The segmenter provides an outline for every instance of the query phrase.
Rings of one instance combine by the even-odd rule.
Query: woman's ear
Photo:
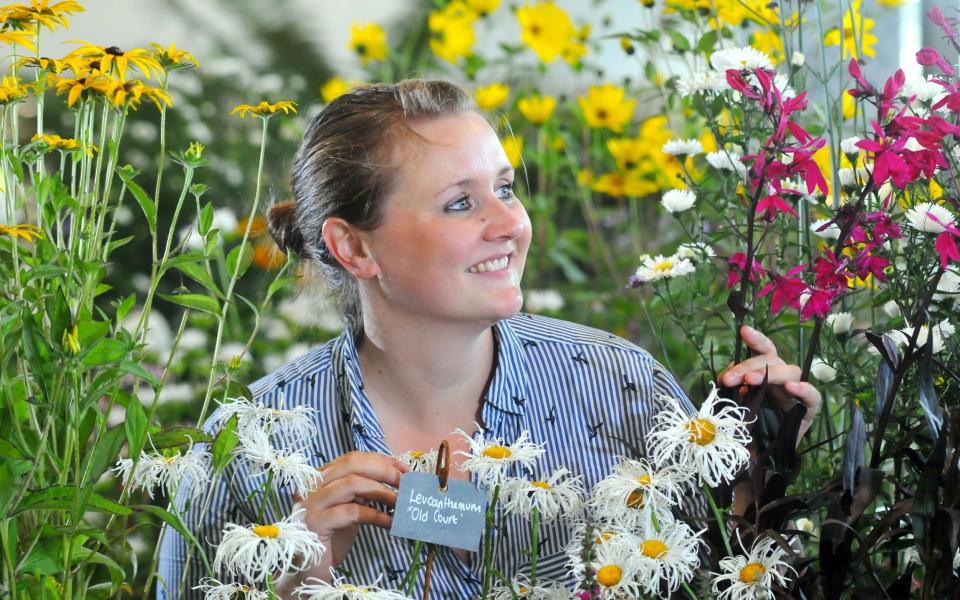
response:
[[[371,279],[379,274],[379,268],[374,258],[368,249],[361,231],[344,219],[336,217],[331,217],[326,219],[322,227],[322,236],[330,253],[343,268],[359,279]]]

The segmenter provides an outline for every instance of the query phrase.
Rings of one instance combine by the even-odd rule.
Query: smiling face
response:
[[[530,221],[524,208],[512,191],[514,172],[494,131],[480,115],[468,112],[422,121],[411,128],[424,139],[409,136],[394,149],[393,159],[398,166],[394,187],[384,200],[381,224],[373,230],[361,233],[376,267],[376,275],[362,284],[374,311],[387,310],[406,317],[489,324],[515,314],[522,305],[520,282],[531,237]]]

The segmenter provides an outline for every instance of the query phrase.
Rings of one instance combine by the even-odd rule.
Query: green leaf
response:
[[[248,306],[254,314],[255,318],[259,319],[259,310],[257,306],[251,301],[245,297],[240,294],[234,294],[234,297],[238,299]]]
[[[87,474],[84,484],[91,481],[97,481],[106,469],[115,462],[125,439],[125,433],[124,428],[118,426],[108,430],[100,436],[96,443],[93,453],[88,456],[89,467],[86,467],[81,471]]]
[[[152,505],[143,504],[141,505],[133,505],[132,509],[146,512],[158,517],[171,526],[188,540],[193,536],[179,517],[160,507]]]
[[[124,372],[131,374],[144,380],[154,389],[159,385],[159,383],[155,376],[139,364],[128,361],[125,361],[120,364],[120,369]]]
[[[213,221],[213,210],[212,203],[209,202],[204,204],[200,211],[198,221],[198,230],[202,238],[206,238],[207,233],[209,232]]]
[[[139,456],[141,449],[143,448],[148,421],[142,405],[136,397],[131,397],[128,401],[125,414],[124,427],[128,444],[130,458]]]
[[[201,430],[189,427],[174,427],[151,433],[150,437],[153,447],[160,449],[186,446],[192,443],[210,443],[211,437]]]
[[[6,514],[8,508],[14,497],[20,489],[19,478],[32,468],[32,462],[27,460],[6,459],[0,462],[0,515]]]
[[[249,240],[247,242],[232,249],[227,258],[228,273],[232,276],[236,276],[238,278],[243,277],[252,262],[253,256],[252,245]]]
[[[88,318],[86,319],[80,319],[77,321],[78,329],[78,339],[82,346],[91,344],[96,340],[104,337],[110,330],[110,323],[105,321],[95,321]]]
[[[697,44],[697,51],[701,53],[710,53],[716,44],[718,39],[718,35],[716,30],[711,29],[704,34],[699,40]]]
[[[208,313],[217,316],[220,314],[220,303],[215,299],[205,295],[189,293],[187,294],[179,294],[175,295],[159,294],[160,297],[169,302]]]
[[[681,53],[689,51],[691,49],[690,42],[682,32],[670,28],[666,30],[667,35],[670,37],[672,46],[676,51]]]
[[[86,560],[91,563],[98,564],[106,567],[110,574],[111,580],[111,595],[117,590],[119,590],[126,577],[123,568],[112,559],[99,552],[94,552],[87,548],[82,548],[76,554],[76,560]]]
[[[0,438],[0,456],[20,460],[25,458],[23,455],[15,446],[5,439]]]
[[[112,254],[116,249],[125,245],[137,237],[135,236],[127,236],[122,238],[112,240],[108,246],[108,255]]]
[[[62,542],[60,537],[47,537],[40,540],[19,567],[19,572],[43,576],[56,574],[61,572],[63,568],[61,554]]]
[[[156,234],[157,228],[157,210],[153,201],[142,188],[133,179],[132,169],[124,168],[117,169],[118,174],[134,196],[146,216],[148,224],[151,234]]]
[[[62,288],[58,287],[55,294],[47,298],[46,309],[50,322],[50,339],[54,342],[58,344],[62,341],[64,333],[71,325],[72,317],[71,312]]]
[[[72,508],[74,497],[77,491],[73,486],[52,486],[47,488],[31,492],[26,495],[11,516],[30,510],[60,510]],[[112,501],[96,493],[92,493],[84,507],[84,511],[106,512],[122,516],[132,514],[132,509]]]
[[[121,323],[130,312],[135,305],[136,301],[136,293],[131,293],[118,304],[116,315],[116,323]]]
[[[289,284],[298,280],[300,278],[296,276],[285,276],[275,279],[268,288],[266,299],[269,300],[275,293]]]
[[[91,348],[87,351],[83,353],[82,363],[84,366],[91,367],[109,364],[118,362],[125,358],[128,352],[127,346],[118,340],[113,338],[102,338]]]
[[[165,271],[171,267],[179,270],[186,275],[199,283],[219,298],[223,299],[223,294],[214,280],[200,262],[209,260],[209,257],[205,257],[201,255],[197,258],[192,255],[188,257],[185,255],[176,257],[169,262]],[[177,260],[186,258],[188,260]]]
[[[211,450],[212,454],[213,466],[215,473],[220,474],[230,463],[235,457],[233,451],[239,443],[238,428],[238,418],[235,413],[227,422],[217,435]]]

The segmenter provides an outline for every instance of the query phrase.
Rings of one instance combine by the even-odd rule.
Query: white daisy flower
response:
[[[937,302],[953,299],[955,303],[960,301],[960,271],[952,268],[946,270],[942,275],[938,283],[936,292],[932,298]]]
[[[647,282],[684,276],[694,272],[695,268],[690,260],[673,256],[669,257],[659,255],[655,257],[646,257],[635,273],[635,277],[641,281]]]
[[[740,160],[741,156],[736,152],[728,150],[718,150],[706,154],[705,159],[714,168],[720,170],[727,170],[736,172],[743,176],[746,172],[747,168]]]
[[[500,586],[493,588],[490,592],[490,600],[512,600],[516,597],[525,600],[568,600],[572,597],[569,590],[560,584],[553,582],[538,581],[536,586],[531,585],[529,577],[519,573],[513,579],[510,586]]]
[[[774,582],[784,587],[789,581],[782,573],[794,569],[784,561],[786,553],[773,539],[766,537],[756,539],[748,556],[725,557],[718,562],[722,572],[715,575],[712,585],[713,593],[719,593],[716,600],[765,600],[775,598],[771,588]],[[721,591],[724,583],[730,585]]]
[[[724,75],[715,71],[697,71],[684,78],[679,78],[676,82],[676,87],[679,94],[683,97],[707,93],[715,93],[728,88]]]
[[[588,523],[581,521],[573,524],[570,528],[570,538],[564,549],[569,564],[574,566],[582,575],[582,559],[586,534]],[[609,542],[618,536],[625,535],[625,531],[611,524],[597,523],[591,522],[589,525],[591,529],[591,546],[595,547],[603,543]]]
[[[161,486],[168,499],[172,501],[176,496],[181,482],[185,476],[192,481],[190,500],[195,500],[203,495],[210,480],[208,468],[210,453],[205,451],[195,451],[192,445],[184,452],[178,450],[168,455],[164,455],[156,452],[151,453],[141,452],[140,458],[135,467],[133,459],[120,459],[113,470],[130,490],[144,489],[152,499],[155,488]]]
[[[666,154],[677,156],[678,155],[696,155],[703,152],[703,147],[700,141],[696,139],[674,139],[666,142],[662,147],[662,152]]]
[[[680,502],[682,494],[681,484],[690,478],[690,474],[673,465],[658,469],[645,459],[632,460],[626,458],[614,468],[612,473],[594,486],[590,501],[593,512],[600,521],[631,531],[644,527],[651,522],[651,515],[655,515],[661,523],[672,522],[674,518],[670,508]]]
[[[258,590],[245,585],[234,583],[222,583],[210,577],[206,577],[200,580],[199,584],[191,589],[198,589],[204,593],[204,600],[247,600],[269,600],[271,595],[267,592]]]
[[[858,184],[855,171],[851,168],[840,168],[837,172],[839,182],[843,188],[847,188],[856,187]]]
[[[224,570],[231,575],[244,577],[251,582],[263,581],[269,575],[307,569],[317,564],[326,550],[316,533],[308,529],[302,519],[305,510],[301,508],[277,523],[253,525],[246,527],[229,522],[224,530],[222,541],[217,548],[213,566],[214,571]]]
[[[393,457],[408,466],[410,471],[431,474],[435,474],[438,457],[438,451],[434,449],[427,451],[408,451]]]
[[[691,208],[696,203],[696,196],[691,190],[671,189],[663,194],[661,202],[662,206],[670,213],[677,213],[685,211]]]
[[[683,259],[688,259],[695,263],[713,258],[717,255],[712,247],[707,244],[699,242],[681,243],[674,256]]]
[[[716,486],[722,481],[731,481],[740,470],[750,459],[750,453],[746,446],[751,440],[744,419],[748,410],[728,400],[720,398],[715,385],[698,412],[692,416],[687,414],[675,398],[660,396],[670,405],[654,416],[655,429],[649,436],[650,443],[649,448],[656,464],[663,465],[673,462],[691,468],[707,485]]]
[[[260,402],[255,402],[242,398],[236,398],[220,404],[219,414],[224,422],[234,415],[238,416],[238,429],[243,432],[258,429],[265,430],[269,432],[277,430],[282,431],[283,435],[300,439],[311,439],[316,435],[317,429],[314,421],[315,409],[306,405],[300,405],[289,408],[274,408],[267,406]]]
[[[333,582],[329,583],[312,577],[308,580],[313,582],[296,588],[294,592],[305,600],[407,600],[409,597],[400,592],[381,588],[376,585],[361,586],[348,583],[339,578],[335,577]]]
[[[485,439],[482,430],[475,439],[459,428],[452,433],[463,436],[470,446],[470,452],[457,451],[455,454],[467,457],[461,466],[462,470],[475,474],[478,483],[492,488],[502,480],[505,473],[512,465],[519,465],[531,471],[536,462],[545,452],[543,444],[537,444],[527,441],[529,431],[524,430],[518,439],[508,446],[499,438]]]
[[[558,291],[546,289],[548,290],[529,290],[524,292],[524,307],[528,312],[537,313],[548,311],[558,311],[562,309],[565,303],[564,298]]]
[[[848,312],[840,312],[836,313],[833,313],[827,316],[825,321],[828,326],[831,327],[835,334],[845,334],[850,332],[853,327],[853,315]]]
[[[322,483],[322,477],[320,471],[310,463],[307,456],[302,452],[275,448],[271,443],[269,434],[264,430],[248,430],[240,439],[240,443],[234,453],[249,460],[251,464],[250,474],[254,476],[272,472],[274,484],[281,487],[289,486],[301,497],[305,497]]]
[[[810,224],[810,229],[813,234],[824,239],[838,239],[841,232],[839,227],[836,222],[830,223],[831,219],[819,219]]]
[[[662,586],[666,587],[668,596],[678,589],[681,583],[691,580],[694,571],[699,565],[699,546],[703,543],[700,536],[702,532],[695,532],[687,525],[681,521],[663,525],[661,531],[657,532],[650,528],[638,540],[636,559],[640,575],[639,579],[649,594],[660,596],[663,591]]]
[[[853,136],[842,139],[840,143],[841,152],[847,155],[851,155],[858,154],[861,149],[856,144],[860,142],[861,138]]]
[[[932,347],[932,351],[935,355],[945,349],[946,345],[946,339],[950,338],[955,332],[955,326],[947,320],[944,320],[932,327],[933,332]],[[914,327],[907,327],[901,330],[894,330],[887,333],[898,346],[903,346],[907,345],[914,334]],[[926,344],[932,328],[927,325],[922,325],[916,339],[915,344],[915,348],[923,348]]]
[[[544,523],[552,522],[562,515],[571,518],[578,518],[582,509],[585,492],[582,486],[580,476],[569,477],[570,472],[565,468],[560,468],[544,480],[532,481],[522,478],[508,478],[503,484],[501,498],[506,513],[519,515],[528,519],[532,518],[533,509],[538,508],[540,521]]]
[[[628,536],[616,535],[607,540],[595,545],[594,559],[591,563],[600,592],[599,598],[603,600],[610,600],[626,598],[638,598],[642,595],[643,587],[639,579],[639,572],[637,568],[637,562],[634,558],[636,551],[636,547],[627,542]],[[584,568],[582,564],[576,563],[573,570],[578,576],[583,574]]]
[[[741,48],[730,48],[716,51],[711,55],[710,62],[712,68],[724,74],[728,69],[735,69],[740,70],[761,68],[772,69],[773,67],[771,60],[766,54],[749,46]]]
[[[826,362],[819,358],[814,358],[811,364],[810,373],[820,381],[826,383],[828,383],[835,380],[837,373],[836,369]]]
[[[955,225],[956,220],[953,214],[946,207],[930,202],[923,202],[915,205],[905,213],[909,226],[919,231],[930,233],[941,233],[945,230],[945,226],[950,226]]]
[[[909,76],[905,81],[903,86],[900,91],[899,96],[904,99],[915,97],[912,103],[931,102],[939,98],[945,94],[945,88],[931,80],[920,76]]]

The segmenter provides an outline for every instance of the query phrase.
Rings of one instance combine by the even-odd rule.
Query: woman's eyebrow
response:
[[[474,183],[476,180],[473,178],[466,178],[456,182],[449,185],[444,188],[444,191],[453,187],[461,186],[465,186]],[[504,167],[497,173],[496,177],[498,178],[508,174],[512,174],[515,170],[510,165]]]

